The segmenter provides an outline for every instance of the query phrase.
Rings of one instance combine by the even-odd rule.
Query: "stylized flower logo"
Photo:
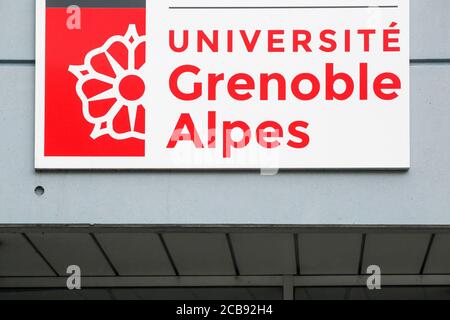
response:
[[[102,47],[92,50],[87,54],[83,65],[70,66],[68,70],[77,77],[76,92],[82,102],[82,109],[85,120],[95,125],[90,136],[94,139],[104,135],[108,135],[117,140],[122,140],[130,138],[145,139],[145,130],[138,123],[137,118],[145,115],[145,106],[144,102],[145,94],[144,72],[145,64],[145,36],[139,36],[135,25],[130,25],[125,35],[117,35],[110,37]]]

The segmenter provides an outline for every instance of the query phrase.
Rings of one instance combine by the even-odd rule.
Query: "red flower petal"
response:
[[[135,131],[141,133],[145,133],[145,110],[143,106],[141,105],[139,105],[137,111],[135,129]]]
[[[107,99],[89,102],[89,113],[92,117],[96,118],[101,117],[107,114],[110,110],[117,100],[114,98],[110,98],[112,99]]]
[[[120,64],[123,69],[128,69],[128,50],[126,46],[123,43],[119,42],[115,42],[107,50],[110,55]]]
[[[97,79],[92,79],[87,81],[83,84],[83,85],[82,89],[87,98],[89,99],[98,95],[112,88],[112,84],[106,83]]]
[[[135,69],[138,70],[144,65],[146,56],[145,55],[145,49],[146,47],[144,42],[143,41],[135,50]]]
[[[95,56],[91,59],[91,65],[95,71],[101,74],[107,75],[108,76],[113,78],[117,77],[108,59],[105,54],[106,53],[102,53]]]
[[[131,131],[130,124],[128,109],[128,107],[124,106],[123,106],[116,116],[113,121],[113,127],[115,132],[120,133],[126,133],[130,131]]]

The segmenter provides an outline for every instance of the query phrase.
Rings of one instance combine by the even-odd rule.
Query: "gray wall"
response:
[[[450,0],[411,0],[411,46],[412,54],[411,75],[412,167],[409,172],[294,171],[282,172],[275,176],[261,176],[255,171],[221,171],[103,172],[34,172],[34,0],[0,0],[0,224],[40,223],[115,224],[124,223],[143,224],[450,224]],[[39,185],[45,186],[45,194],[39,198],[33,190]]]

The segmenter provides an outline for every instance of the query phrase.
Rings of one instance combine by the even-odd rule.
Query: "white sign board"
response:
[[[215,1],[197,0],[149,1],[94,0],[90,1],[38,0],[37,8],[36,168],[44,169],[115,168],[119,169],[210,168],[326,168],[382,168],[401,169],[410,167],[409,114],[409,0],[351,0]]]

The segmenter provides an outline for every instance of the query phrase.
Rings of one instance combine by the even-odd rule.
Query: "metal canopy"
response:
[[[350,292],[337,290],[352,287],[365,287],[367,278],[366,267],[372,264],[379,265],[383,273],[382,286],[393,287],[388,293],[395,295],[395,287],[438,286],[450,285],[450,229],[443,227],[284,227],[253,226],[193,227],[59,227],[36,227],[5,227],[0,230],[0,289],[37,288],[66,288],[66,266],[77,265],[81,267],[83,288],[225,288],[277,288],[283,291],[286,298],[309,296],[357,297],[362,293],[355,289]],[[310,288],[325,288],[336,287],[325,294],[323,290],[315,291]],[[145,296],[157,295],[157,291],[146,291]],[[276,294],[269,290],[268,296],[275,298]],[[132,293],[118,290],[124,295]]]

